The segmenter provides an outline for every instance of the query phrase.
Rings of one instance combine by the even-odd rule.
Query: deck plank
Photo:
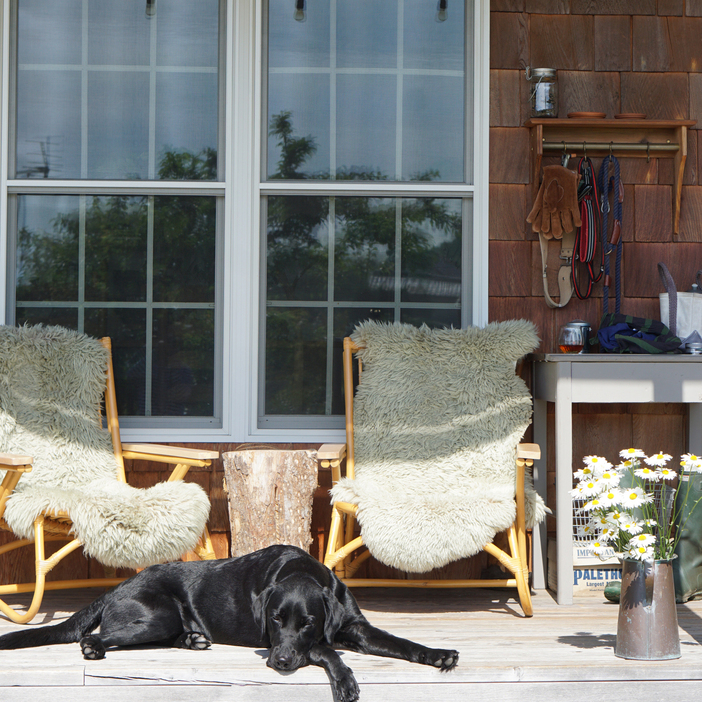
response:
[[[462,656],[457,669],[448,673],[398,660],[341,652],[344,660],[353,670],[361,687],[361,702],[385,702],[440,699],[446,702],[470,699],[476,702],[538,699],[542,702],[561,701],[565,693],[594,700],[614,699],[616,695],[629,697],[645,690],[648,699],[667,698],[682,702],[699,698],[702,676],[702,601],[678,605],[682,656],[678,661],[652,662],[625,661],[614,656],[618,607],[595,597],[578,598],[571,607],[558,606],[549,593],[537,592],[534,597],[534,617],[526,620],[511,592],[472,590],[425,591],[368,589],[354,592],[365,614],[374,625],[430,646],[458,648]],[[256,702],[314,702],[333,698],[323,669],[310,666],[285,676],[265,666],[266,651],[217,645],[204,652],[146,647],[108,651],[105,661],[83,661],[77,644],[0,652],[0,697],[3,701],[56,699],[57,688],[77,702],[98,693],[102,702],[122,699],[130,688],[145,702],[199,701],[232,699],[232,689],[237,700]],[[92,600],[99,591],[49,592],[34,625],[55,623]],[[0,633],[21,628],[0,617]],[[26,602],[26,596],[17,596],[15,602]]]

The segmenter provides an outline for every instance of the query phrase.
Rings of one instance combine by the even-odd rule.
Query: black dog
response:
[[[155,643],[198,650],[209,648],[211,643],[270,648],[267,666],[283,671],[292,671],[308,664],[322,666],[326,671],[339,702],[353,702],[358,699],[359,689],[352,672],[331,647],[335,644],[357,652],[401,659],[433,666],[443,671],[455,668],[459,653],[454,650],[431,649],[375,628],[366,620],[349,590],[333,573],[304,551],[293,546],[272,546],[238,558],[196,562],[179,562],[149,567],[121,584],[63,622],[56,625],[13,632],[0,637],[0,649],[13,649],[79,641],[85,659],[102,659],[108,647]],[[99,627],[100,634],[91,634]]]

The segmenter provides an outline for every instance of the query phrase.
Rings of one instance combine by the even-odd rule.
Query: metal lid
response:
[[[531,80],[533,78],[556,78],[557,70],[553,68],[533,68],[527,67],[526,74],[527,80]]]

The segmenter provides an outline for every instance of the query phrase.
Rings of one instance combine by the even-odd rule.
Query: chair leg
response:
[[[205,526],[202,536],[196,547],[194,549],[195,554],[202,560],[212,560],[217,559],[207,526]]]
[[[528,566],[526,558],[525,535],[521,533],[522,540],[517,528],[514,524],[510,527],[508,536],[511,553],[517,565],[514,574],[517,585],[518,595],[525,617],[529,617],[533,616],[533,609],[529,584],[529,577]]]
[[[333,559],[334,555],[340,546],[340,541],[342,537],[343,527],[343,516],[336,506],[332,506],[332,514],[327,548],[324,562],[326,566],[331,568],[330,563]],[[338,564],[335,569],[339,576],[339,569],[343,568],[343,564]]]

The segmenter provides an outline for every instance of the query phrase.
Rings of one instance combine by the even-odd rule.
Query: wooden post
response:
[[[273,544],[285,544],[294,545],[308,551],[312,541],[311,526],[313,497],[317,484],[317,459],[315,450],[267,450],[243,450],[223,453],[223,461],[226,485],[228,491],[231,532],[231,556],[239,556]]]

